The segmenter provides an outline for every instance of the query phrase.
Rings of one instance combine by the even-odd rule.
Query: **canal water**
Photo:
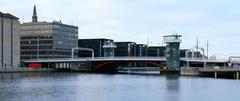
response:
[[[239,91],[240,91],[240,80],[206,78],[196,77],[188,77],[173,75],[138,75],[116,74],[112,75],[104,74],[94,74],[72,73],[5,73],[0,75],[0,101],[239,101],[240,99]]]

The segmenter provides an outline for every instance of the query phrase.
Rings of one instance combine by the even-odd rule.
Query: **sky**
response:
[[[36,5],[37,7],[38,21],[52,21],[54,20],[61,21],[66,24],[74,25],[79,27],[79,38],[83,39],[88,38],[107,38],[114,39],[114,41],[132,41],[141,44],[147,44],[147,40],[149,40],[149,45],[154,46],[163,44],[163,36],[175,33],[182,35],[181,49],[190,49],[196,46],[198,36],[199,42],[199,46],[206,49],[206,42],[209,41],[209,56],[215,55],[219,58],[226,58],[230,56],[240,56],[240,9],[240,0],[0,0],[0,12],[10,13],[20,18],[19,22],[29,22],[31,21],[33,6]]]

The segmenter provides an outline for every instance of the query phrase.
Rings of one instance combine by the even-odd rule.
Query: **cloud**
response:
[[[77,20],[77,19],[81,18],[85,20],[97,20],[107,16],[112,12],[114,4],[111,0],[80,0],[82,1],[74,0],[62,0],[61,2],[57,2],[54,0],[48,1],[50,0],[39,0],[38,3],[40,9],[42,7],[43,16],[47,16],[51,17],[58,16],[63,16],[63,20],[65,18]],[[43,5],[45,6],[42,6]],[[55,8],[52,8],[53,7]],[[45,12],[46,11],[48,12]]]
[[[205,15],[203,14],[193,13],[189,12],[191,13],[183,12],[174,12],[170,13],[166,13],[159,15],[159,20],[162,20],[169,23],[177,23],[175,24],[180,23],[194,23],[203,19],[204,19]]]
[[[79,26],[79,38],[94,38],[99,37],[112,38],[116,41],[134,41],[138,43],[146,43],[147,38],[152,41],[152,45],[159,45],[162,41],[162,35],[172,34],[174,30],[180,34],[182,34],[183,43],[181,45],[182,48],[192,48],[196,41],[197,35],[202,42],[202,47],[208,39],[210,43],[210,54],[219,54],[227,56],[230,55],[239,55],[240,46],[235,43],[240,43],[238,39],[240,36],[239,32],[240,21],[239,17],[240,13],[238,9],[240,9],[239,5],[240,1],[236,0],[203,0],[199,1],[187,0],[60,0],[38,0],[34,2],[33,0],[0,0],[0,8],[1,12],[9,12],[21,18],[24,18],[24,21],[31,21],[32,11],[34,3],[37,5],[37,9],[39,21],[63,20],[63,23]]]

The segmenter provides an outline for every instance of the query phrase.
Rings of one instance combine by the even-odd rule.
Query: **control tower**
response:
[[[180,44],[182,40],[179,38],[183,36],[175,34],[174,34],[172,35],[168,35],[164,36],[164,41],[167,45],[166,46],[166,62],[168,69],[169,72],[179,72],[180,66]]]

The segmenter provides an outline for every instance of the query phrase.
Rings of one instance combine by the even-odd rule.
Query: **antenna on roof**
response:
[[[206,43],[207,47],[207,59],[209,57],[209,53],[208,55],[209,49],[209,41],[207,39],[207,45]]]

